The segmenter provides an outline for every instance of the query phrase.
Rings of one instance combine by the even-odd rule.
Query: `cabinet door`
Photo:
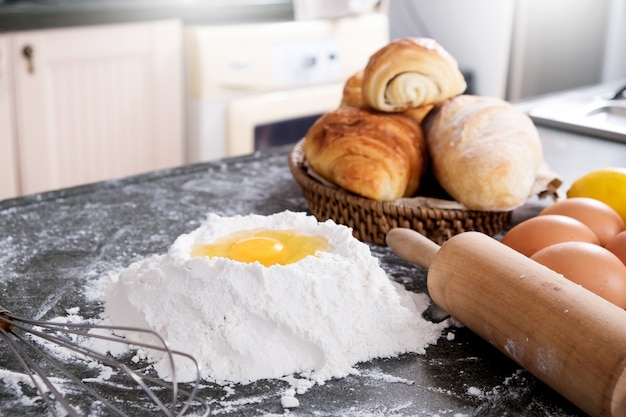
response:
[[[0,35],[0,199],[15,197],[18,193],[15,142],[13,102],[11,68],[9,61],[9,37],[6,35]]]
[[[182,164],[184,152],[182,120],[182,27],[177,21],[143,23],[46,30],[16,33],[12,40],[16,88],[17,130],[19,141],[22,193],[30,193],[135,174]]]

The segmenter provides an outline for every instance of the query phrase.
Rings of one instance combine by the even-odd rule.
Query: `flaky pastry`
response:
[[[413,195],[418,188],[427,164],[427,150],[421,126],[411,118],[397,114],[385,114],[354,107],[342,107],[321,116],[307,132],[303,145],[305,159],[309,165],[318,175],[344,189],[367,198],[380,201],[385,200],[392,200]]]
[[[371,56],[364,70],[362,88],[363,97],[367,105],[380,111],[389,112],[397,112],[426,105],[437,104],[447,99],[463,93],[467,87],[465,79],[459,68],[455,59],[440,45],[431,38],[401,38],[392,41]]]

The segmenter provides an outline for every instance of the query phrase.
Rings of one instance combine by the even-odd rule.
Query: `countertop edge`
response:
[[[171,19],[177,19],[186,24],[230,24],[256,22],[284,21],[293,20],[293,8],[290,2],[285,1],[265,2],[256,5],[237,2],[226,4],[209,4],[195,1],[191,3],[177,4],[167,1],[148,6],[144,2],[122,4],[116,3],[109,5],[102,4],[85,6],[71,5],[59,5],[51,6],[39,5],[17,6],[0,6],[0,33],[47,29],[85,26]]]

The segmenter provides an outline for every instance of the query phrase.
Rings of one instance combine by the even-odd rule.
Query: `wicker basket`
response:
[[[511,211],[481,211],[458,209],[446,209],[415,206],[405,206],[391,202],[377,201],[361,197],[343,190],[327,186],[309,176],[304,167],[304,157],[301,140],[294,146],[289,156],[289,165],[292,175],[301,187],[308,202],[310,212],[320,221],[329,219],[352,228],[354,236],[359,240],[385,246],[385,236],[390,229],[397,227],[411,228],[426,236],[438,244],[442,244],[454,235],[466,231],[478,231],[493,236],[503,230],[511,220]]]

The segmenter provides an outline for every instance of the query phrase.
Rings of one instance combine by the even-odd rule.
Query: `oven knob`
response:
[[[303,62],[305,68],[312,68],[316,66],[317,64],[317,57],[315,56],[306,56],[304,59],[304,64]]]

